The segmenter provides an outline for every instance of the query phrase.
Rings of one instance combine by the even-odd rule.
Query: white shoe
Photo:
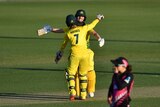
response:
[[[92,92],[90,92],[89,95],[89,97],[93,98],[94,97],[94,93]]]

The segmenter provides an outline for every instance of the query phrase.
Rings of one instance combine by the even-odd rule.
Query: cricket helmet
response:
[[[74,15],[70,14],[71,15],[67,15],[66,20],[66,25],[69,27],[73,26],[71,25],[76,25],[76,17]]]
[[[78,16],[82,16],[85,17],[84,22],[86,19],[86,12],[84,10],[80,9],[78,10],[77,11],[75,15],[76,19]]]

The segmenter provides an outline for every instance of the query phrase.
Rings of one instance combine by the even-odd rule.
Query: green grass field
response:
[[[73,0],[31,0],[27,1],[19,0],[0,0],[0,107],[98,107],[109,107],[106,101],[107,91],[111,80],[112,72],[112,65],[109,60],[119,56],[123,56],[127,57],[132,65],[135,78],[135,84],[133,89],[131,107],[159,107],[160,103],[160,53],[160,30],[159,32],[160,24],[160,0]],[[54,61],[55,54],[58,50],[63,40],[63,34],[59,34],[51,33],[42,37],[38,37],[35,31],[47,23],[55,27],[59,27],[63,28],[66,27],[65,20],[66,15],[75,13],[77,9],[82,9],[86,10],[87,16],[87,23],[89,23],[95,18],[98,13],[104,14],[105,19],[96,26],[95,29],[101,36],[105,38],[106,42],[105,47],[99,48],[98,43],[93,36],[91,39],[91,48],[95,53],[95,69],[97,74],[96,95],[93,99],[89,98],[85,101],[80,101],[70,102],[68,99],[67,86],[64,75],[64,70],[67,65],[67,57],[69,53],[69,47],[66,48],[64,56],[59,64],[55,64]]]

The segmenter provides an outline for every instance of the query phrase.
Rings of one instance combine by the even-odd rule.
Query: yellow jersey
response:
[[[90,40],[89,42],[90,38],[90,34],[95,31],[92,29],[89,31],[88,31],[86,39],[87,41],[87,46],[89,49],[90,45]]]
[[[96,19],[90,24],[87,24],[83,26],[78,26],[74,28],[67,30],[69,31],[65,30],[66,34],[64,38],[64,41],[62,45],[61,50],[63,50],[66,46],[69,41],[71,45],[71,54],[79,54],[84,52],[87,48],[87,39],[86,41],[87,36],[87,32],[93,29],[99,21],[100,20]]]

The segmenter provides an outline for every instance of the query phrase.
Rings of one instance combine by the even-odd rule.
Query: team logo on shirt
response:
[[[130,82],[131,78],[130,76],[128,77],[124,80],[127,84]]]

